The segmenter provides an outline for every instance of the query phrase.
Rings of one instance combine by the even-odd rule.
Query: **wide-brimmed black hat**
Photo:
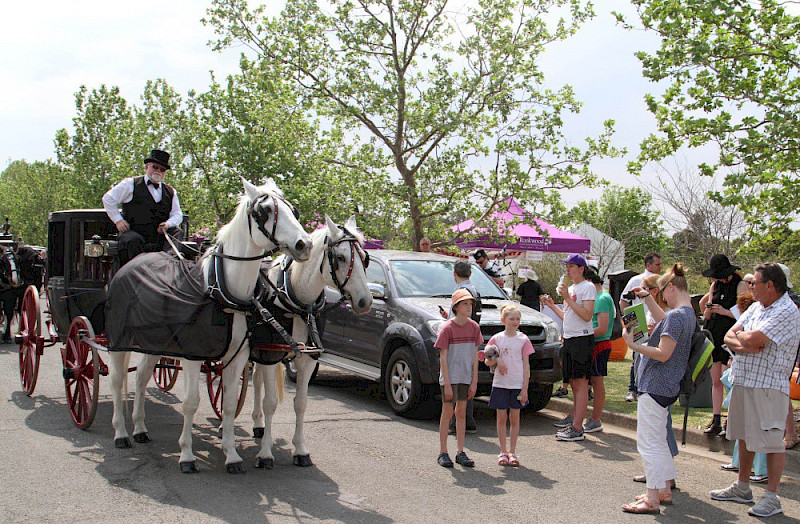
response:
[[[703,276],[717,279],[721,279],[733,274],[736,270],[741,269],[739,266],[735,266],[731,264],[727,256],[723,254],[717,254],[711,257],[709,265],[709,269],[702,271]]]
[[[152,162],[159,164],[163,166],[170,170],[169,161],[170,153],[157,149],[153,149],[148,157],[144,161],[145,164]]]

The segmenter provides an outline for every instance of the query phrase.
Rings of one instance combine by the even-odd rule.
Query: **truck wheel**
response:
[[[433,385],[426,385],[422,383],[415,358],[410,348],[406,346],[402,346],[393,352],[389,359],[387,368],[384,374],[384,387],[388,402],[395,413],[404,417],[417,418],[429,418],[435,414],[432,408],[434,403],[432,393]]]
[[[526,409],[532,412],[538,411],[546,407],[551,397],[553,390],[553,385],[538,386],[530,385],[528,390],[529,402],[528,406]]]

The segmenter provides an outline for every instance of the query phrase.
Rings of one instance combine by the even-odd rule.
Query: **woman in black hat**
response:
[[[737,321],[730,310],[735,306],[738,296],[748,292],[748,286],[736,271],[742,268],[731,264],[726,255],[722,254],[716,254],[711,258],[708,269],[701,273],[712,280],[709,292],[700,300],[700,307],[705,320],[704,327],[712,334],[714,346],[713,355],[713,364],[711,369],[713,418],[709,425],[705,428],[705,433],[714,435],[722,432],[721,413],[724,391],[721,379],[722,374],[726,368],[730,355],[723,347],[725,334]]]

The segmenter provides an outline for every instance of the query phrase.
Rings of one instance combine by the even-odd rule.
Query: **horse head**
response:
[[[0,246],[0,280],[3,285],[10,287],[16,287],[21,283],[18,260],[16,254],[13,249]]]
[[[307,261],[311,255],[312,241],[310,236],[298,221],[298,211],[284,197],[282,191],[277,187],[272,179],[268,179],[264,185],[256,186],[242,178],[245,191],[246,206],[251,239],[258,246],[265,249],[278,248],[285,254],[299,261]]]
[[[323,260],[323,264],[327,263],[329,270],[325,276],[326,284],[339,290],[341,294],[349,300],[354,312],[360,315],[368,312],[372,305],[373,299],[369,289],[366,274],[366,269],[369,263],[369,254],[363,249],[364,237],[357,228],[355,217],[351,216],[344,225],[338,225],[325,214],[328,229],[325,248],[326,254]]]

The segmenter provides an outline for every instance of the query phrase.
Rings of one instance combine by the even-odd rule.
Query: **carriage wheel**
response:
[[[99,357],[96,349],[80,339],[83,334],[90,339],[94,339],[95,335],[91,324],[85,316],[77,316],[71,323],[65,344],[62,350],[63,372],[65,383],[68,409],[76,426],[82,429],[89,427],[93,420],[97,410],[100,374]]]
[[[223,389],[221,369],[219,366],[212,366],[206,375],[208,392],[213,410],[219,419],[222,420],[222,411]],[[239,378],[240,384],[240,388],[238,401],[235,416],[239,415],[243,407],[246,397],[249,367],[249,363],[245,367],[242,374]]]
[[[153,374],[157,386],[166,393],[172,389],[176,382],[179,370],[178,368],[179,362],[177,359],[162,357],[159,361],[157,367],[154,369]]]
[[[37,350],[37,341],[40,337],[41,333],[40,317],[41,313],[38,292],[33,285],[27,287],[23,297],[21,308],[20,326],[19,367],[21,383],[24,393],[29,396],[33,393],[37,382],[40,359],[40,354]]]

